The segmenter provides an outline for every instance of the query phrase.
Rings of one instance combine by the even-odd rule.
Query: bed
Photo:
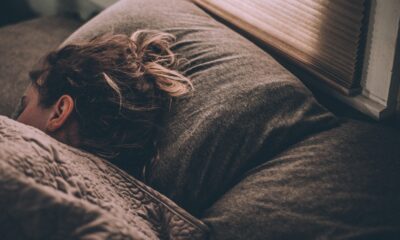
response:
[[[316,100],[312,92],[295,76],[270,55],[236,32],[216,20],[190,1],[184,0],[145,0],[121,0],[75,30],[80,23],[64,17],[41,18],[0,29],[0,40],[3,44],[0,73],[2,86],[0,130],[0,182],[0,208],[2,212],[1,231],[9,239],[25,238],[32,239],[68,238],[123,239],[313,239],[335,238],[346,239],[397,239],[400,235],[400,174],[400,136],[392,129],[369,123],[338,117]],[[39,131],[8,118],[27,84],[28,59],[32,62],[51,47],[42,42],[52,40],[52,47],[68,44],[107,32],[128,34],[142,28],[156,29],[172,33],[178,38],[172,49],[188,60],[179,70],[194,81],[195,93],[193,97],[174,102],[170,112],[163,118],[164,130],[160,137],[160,160],[148,182],[142,183],[104,160],[57,142]],[[88,189],[97,189],[93,197]],[[63,174],[61,169],[68,169],[69,173]],[[71,175],[76,176],[74,181],[69,180]],[[22,53],[30,53],[22,59]],[[12,39],[9,32],[16,33]]]

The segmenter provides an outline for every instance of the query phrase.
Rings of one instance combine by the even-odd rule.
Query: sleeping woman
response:
[[[31,83],[21,100],[20,106],[13,117],[21,122],[36,127],[58,140],[72,146],[92,153],[108,160],[138,178],[144,180],[153,162],[157,160],[157,133],[161,130],[160,121],[164,112],[168,110],[173,98],[180,97],[192,92],[193,88],[191,81],[176,70],[181,62],[171,50],[170,45],[176,39],[173,35],[163,32],[147,30],[138,30],[130,36],[122,35],[104,35],[85,42],[65,46],[48,54],[38,68],[30,72]]]

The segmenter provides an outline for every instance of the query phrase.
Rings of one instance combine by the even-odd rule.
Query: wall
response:
[[[34,18],[36,16],[30,7],[28,3],[24,0],[2,0],[1,2],[0,13],[0,27],[3,26]]]
[[[27,0],[27,1],[33,10],[40,15],[54,15],[67,12],[77,13],[82,19],[86,20],[103,9],[116,2],[118,0]]]
[[[369,29],[365,55],[364,68],[362,79],[363,95],[369,99],[383,106],[387,112],[395,110],[399,81],[399,77],[397,72],[398,67],[396,63],[396,48],[398,44],[399,27],[400,19],[400,0],[371,0],[371,9]]]
[[[400,87],[399,85],[398,94],[397,104],[396,115],[396,119],[399,123],[400,125]],[[400,66],[399,67],[400,69]]]

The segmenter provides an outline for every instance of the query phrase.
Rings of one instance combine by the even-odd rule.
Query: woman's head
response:
[[[37,127],[63,142],[83,149],[109,159],[129,171],[136,172],[155,155],[155,137],[159,127],[160,116],[172,98],[184,95],[193,89],[191,81],[175,70],[180,63],[169,47],[175,37],[167,33],[147,30],[138,30],[129,37],[125,35],[103,35],[86,42],[65,46],[58,50],[49,53],[40,67],[30,73],[32,83],[23,99],[23,108],[17,119],[22,122]]]

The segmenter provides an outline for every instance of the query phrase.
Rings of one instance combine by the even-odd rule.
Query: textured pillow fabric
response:
[[[235,183],[243,173],[280,152],[307,135],[332,127],[337,122],[333,115],[316,102],[309,90],[295,77],[279,64],[269,55],[240,35],[212,18],[192,2],[183,0],[122,0],[98,15],[75,32],[64,44],[75,42],[108,32],[129,34],[138,29],[149,28],[169,32],[177,36],[177,40],[172,49],[189,61],[180,68],[184,74],[192,79],[195,90],[192,97],[180,99],[174,103],[161,124],[165,129],[160,137],[160,159],[154,167],[149,184],[168,196],[193,214],[199,215]]]
[[[46,53],[59,45],[70,34],[79,27],[80,23],[76,20],[64,17],[43,17],[0,28],[0,115],[11,116],[19,99],[30,82],[29,80],[28,73],[36,62]]]
[[[212,227],[211,239],[337,239],[400,239],[400,141],[399,132],[392,129],[348,119],[341,126],[308,137],[272,159],[247,173],[243,180],[223,196],[204,214],[203,221]]]
[[[165,197],[104,160],[59,142],[39,130],[4,117],[0,117],[0,231],[2,240],[29,239],[205,239],[208,231],[206,226]]]

